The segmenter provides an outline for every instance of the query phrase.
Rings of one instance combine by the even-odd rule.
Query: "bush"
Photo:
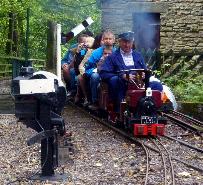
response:
[[[203,75],[200,74],[196,71],[188,70],[182,72],[177,75],[172,76],[168,78],[162,79],[164,83],[166,83],[173,91],[178,101],[197,102],[203,102],[203,79]]]

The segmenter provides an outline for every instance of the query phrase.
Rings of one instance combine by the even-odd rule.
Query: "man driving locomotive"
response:
[[[106,82],[108,83],[109,89],[109,93],[111,101],[113,101],[114,107],[115,107],[115,111],[118,111],[120,102],[125,98],[125,94],[127,89],[127,80],[132,81],[134,81],[136,77],[136,73],[131,72],[128,77],[124,72],[118,72],[123,70],[138,69],[147,69],[146,65],[145,64],[143,56],[138,52],[133,50],[134,37],[134,33],[129,31],[130,32],[126,32],[119,35],[119,48],[109,56],[107,57],[105,62],[104,63],[101,67],[100,74],[101,79]],[[162,91],[163,89],[161,83],[157,82],[150,82],[149,86],[150,86],[152,90],[157,90]]]

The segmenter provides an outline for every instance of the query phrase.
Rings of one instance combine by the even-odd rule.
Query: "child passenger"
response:
[[[102,57],[101,58],[97,64],[97,69],[96,67],[95,71],[92,72],[98,72],[99,74],[102,65],[104,62],[107,56],[110,56],[108,55],[112,54],[112,46],[105,46],[104,50],[103,51]]]

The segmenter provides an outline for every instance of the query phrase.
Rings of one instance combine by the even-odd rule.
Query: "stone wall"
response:
[[[102,13],[102,29],[111,28],[116,34],[133,29],[133,13],[139,12],[143,12],[160,13],[161,17],[161,30],[160,34],[161,38],[161,43],[160,48],[163,52],[167,51],[171,49],[177,52],[183,49],[189,52],[196,50],[200,53],[203,53],[203,0],[148,0],[144,1],[126,0],[100,0]]]

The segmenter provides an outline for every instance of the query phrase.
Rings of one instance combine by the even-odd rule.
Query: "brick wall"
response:
[[[196,50],[203,53],[203,0],[148,0],[144,1],[126,0],[101,0],[102,20],[102,29],[111,28],[116,34],[133,29],[133,13],[142,12],[160,13],[161,17],[161,30],[160,34],[161,38],[161,43],[160,48],[162,52],[172,49],[177,52],[183,49],[189,52]]]

